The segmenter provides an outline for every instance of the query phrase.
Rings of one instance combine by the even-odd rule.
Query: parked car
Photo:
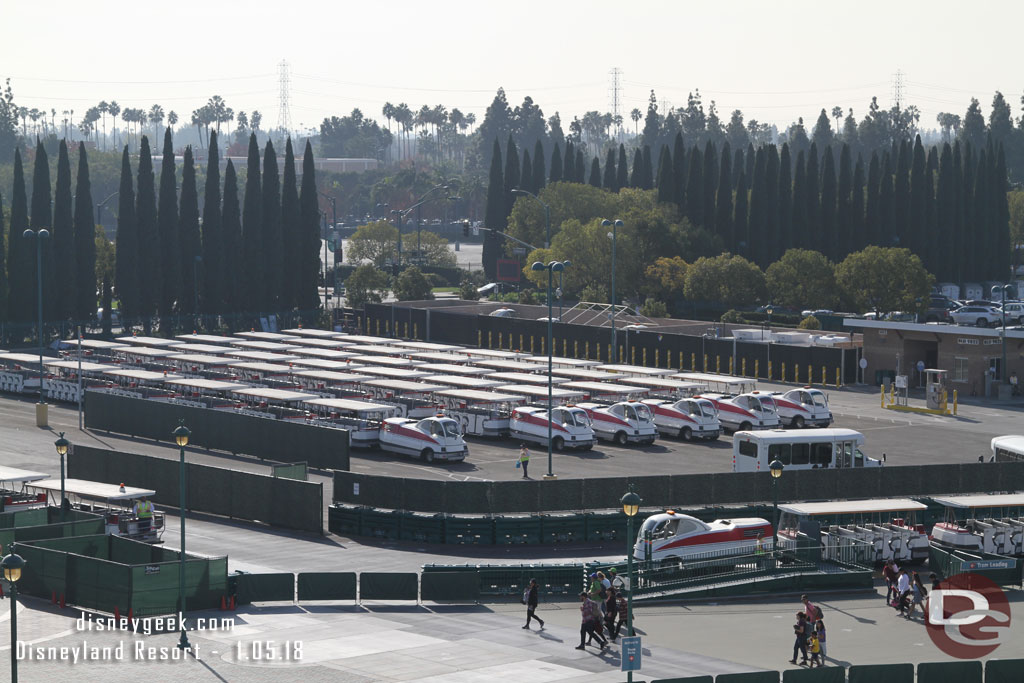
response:
[[[1024,302],[1008,302],[1002,307],[1005,311],[1007,323],[1012,322],[1024,325]]]
[[[932,296],[929,301],[929,305],[924,315],[924,322],[949,322],[951,312],[960,308],[959,304],[943,296]]]
[[[991,325],[996,324],[1001,321],[1001,313],[1000,309],[991,306],[973,305],[966,305],[950,313],[950,317],[953,322],[959,325],[975,325],[979,327],[987,327]]]
[[[508,308],[499,308],[489,313],[489,316],[494,317],[500,317],[509,318],[516,317],[516,313],[514,309]]]
[[[832,315],[833,311],[829,309],[817,309],[815,310],[807,310],[801,311],[800,315],[803,317],[814,316],[816,317],[824,315]]]
[[[968,300],[959,300],[957,303],[961,306],[983,306],[996,307],[1000,304],[994,301],[981,299],[970,299]]]

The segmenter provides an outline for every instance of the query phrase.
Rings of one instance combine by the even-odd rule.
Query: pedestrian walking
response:
[[[607,642],[604,638],[597,630],[600,626],[600,619],[596,616],[598,604],[592,600],[587,592],[580,592],[581,604],[580,608],[581,614],[580,643],[575,649],[584,650],[587,638],[596,639],[600,645],[602,652],[607,646]]]
[[[544,620],[534,615],[538,605],[538,584],[535,578],[530,580],[530,583],[527,589],[527,594],[525,598],[525,602],[527,606],[527,619],[526,624],[521,628],[526,629],[530,629],[531,620],[536,619],[539,623],[542,631],[544,627]]]
[[[809,637],[808,648],[810,655],[810,659],[809,668],[813,668],[816,664],[820,667],[822,664],[820,647],[820,643],[816,632],[812,631]]]
[[[933,591],[941,588],[941,581],[936,573],[932,572],[929,577],[931,581],[932,589]]]
[[[897,577],[897,573],[891,560],[886,560],[882,570],[882,574],[887,586],[886,604],[891,605],[893,601],[895,588]]]
[[[793,650],[793,655],[789,663],[797,664],[797,657],[798,651],[802,656],[802,660],[799,664],[805,664],[808,662],[807,651],[807,624],[806,617],[804,612],[798,612],[796,615],[797,620],[793,627],[794,629],[795,640]]]
[[[604,624],[609,638],[614,641],[616,637],[615,630],[615,626],[616,616],[618,611],[617,606],[617,593],[616,588],[612,587],[608,589],[608,596],[605,602],[604,609]]]
[[[912,575],[913,578],[910,589],[911,595],[909,610],[906,616],[908,620],[915,611],[917,606],[921,607],[922,616],[925,616],[924,601],[928,593],[920,578],[919,574],[915,571]]]
[[[910,592],[911,588],[909,575],[905,569],[900,569],[897,576],[896,593],[896,605],[897,613],[905,616],[909,607]]]
[[[818,640],[821,652],[821,661],[823,666],[827,655],[826,628],[823,619],[818,619],[815,626],[815,630],[818,637]]]
[[[614,632],[612,633],[613,639],[617,638],[624,624],[628,626],[628,603],[622,592],[617,590],[616,593],[616,610],[618,618],[616,623]],[[635,633],[627,633],[628,636],[633,636]]]
[[[530,453],[524,442],[520,447],[519,457],[515,465],[522,468],[523,472],[523,478],[528,478],[528,466],[530,458]]]
[[[597,617],[600,622],[603,622],[604,615],[603,613],[604,599],[603,595],[604,589],[597,572],[589,574],[591,582],[588,591],[588,596],[596,605]]]
[[[822,610],[818,607],[811,603],[811,602],[806,594],[801,596],[801,602],[804,607],[804,612],[810,625],[813,625],[817,620],[823,616]]]
[[[618,576],[616,567],[611,567],[608,571],[608,577],[613,587],[615,587],[620,593],[625,588],[625,584],[621,577]]]

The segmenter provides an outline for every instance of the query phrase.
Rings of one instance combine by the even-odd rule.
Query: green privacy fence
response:
[[[94,390],[85,392],[85,424],[88,429],[128,434],[173,443],[172,432],[182,419],[191,431],[190,443],[208,448],[251,455],[266,459],[291,462],[298,453],[314,468],[347,470],[349,466],[349,436],[347,430],[316,426],[237,413],[143,399]]]
[[[1000,585],[1022,584],[1022,559],[977,551],[955,550],[946,550],[931,544],[929,551],[929,568],[942,576],[948,577],[967,572],[983,575]]]
[[[289,529],[323,533],[323,487],[321,482],[309,482],[186,462],[187,506],[189,510],[214,514],[232,518],[260,522]],[[75,445],[68,459],[69,477],[114,484],[121,483],[157,491],[153,501],[158,505],[176,507],[179,503],[179,464],[177,460]]]
[[[45,507],[0,515],[0,551],[6,550],[12,543],[55,538],[101,534],[105,533],[105,524],[102,516],[73,509],[65,510],[65,522],[60,522],[60,510],[56,507]],[[13,526],[2,526],[8,522]]]
[[[305,461],[300,463],[282,464],[277,464],[271,465],[272,476],[279,478],[286,478],[304,481],[308,481],[308,465]]]
[[[18,588],[27,594],[48,599],[55,594],[64,598],[67,603],[103,612],[119,611],[127,615],[130,609],[137,617],[175,613],[179,604],[179,552],[115,536],[93,535],[17,543],[17,551],[27,562]],[[227,557],[211,558],[186,555],[185,593],[189,609],[209,609],[219,606],[221,597],[228,595]]]

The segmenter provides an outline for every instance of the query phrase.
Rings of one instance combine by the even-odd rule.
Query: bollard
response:
[[[376,333],[378,337],[380,334],[380,320],[378,319],[374,322],[376,322]]]
[[[780,381],[785,382],[786,372],[786,366],[784,361],[782,364],[781,362],[781,374]]]
[[[589,341],[585,341],[585,357],[588,361],[590,359],[589,346]]]
[[[799,375],[799,366],[798,364],[794,364],[794,383],[799,385],[800,384]]]
[[[695,357],[695,353],[691,353],[691,371],[696,370]]]
[[[607,362],[609,363],[613,363],[615,362],[613,358],[613,349],[611,344],[607,344]]]
[[[772,362],[769,360],[767,363],[767,379],[771,380],[772,378]]]
[[[729,375],[733,375],[734,373],[734,358],[730,356],[729,359]]]
[[[487,348],[493,348],[492,342],[493,340],[493,332],[489,330],[488,335],[488,341]]]
[[[759,359],[755,359],[754,364],[754,377],[760,377],[759,372]]]
[[[807,380],[809,385],[813,385],[813,366],[809,364],[808,363],[807,376]]]
[[[836,380],[835,384],[836,388],[840,387],[841,378],[840,369],[836,367]]]
[[[643,349],[642,350],[642,365],[647,368],[647,349],[645,348]]]
[[[497,337],[498,343],[497,345],[500,350],[502,346],[502,332],[499,332]]]
[[[630,351],[630,364],[635,365],[636,365],[636,358],[635,347],[633,347]]]
[[[545,344],[546,346],[546,338],[542,336],[540,340],[540,354],[542,355],[546,355]]]
[[[564,357],[568,356],[567,347],[567,339],[563,337],[563,349],[562,356]]]
[[[954,390],[953,395],[953,416],[957,415],[958,407],[958,390]]]
[[[716,355],[716,357],[715,370],[716,374],[721,374],[721,360],[720,355]]]
[[[655,348],[654,357],[654,367],[659,367],[659,350]]]
[[[578,347],[578,340],[574,340],[574,346],[573,357],[575,358],[579,358]]]
[[[827,380],[826,367],[823,365],[821,369],[822,371],[821,375],[822,379],[821,383],[824,388],[827,384]]]
[[[404,329],[405,331],[404,338],[408,338],[409,336],[409,323],[405,321],[405,325]]]
[[[535,337],[531,334],[530,341],[530,353],[533,354],[535,353],[534,348],[535,341]]]
[[[705,354],[703,354],[703,359],[702,370],[703,372],[707,372],[708,366],[708,356],[705,352]]]
[[[741,376],[745,376],[747,375],[746,368],[746,358],[742,358],[744,359],[741,359]]]
[[[880,407],[884,408],[885,406],[885,393],[884,384],[881,388],[880,397]]]
[[[477,343],[478,348],[482,347],[482,331],[478,330],[478,345]]]
[[[522,334],[520,334],[519,337],[519,347],[520,349],[525,348],[524,343],[524,338]]]
[[[418,339],[418,327],[417,323],[413,323],[413,337]]]

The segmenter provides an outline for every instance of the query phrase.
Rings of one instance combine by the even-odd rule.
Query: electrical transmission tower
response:
[[[617,127],[617,138],[621,142],[623,138],[623,132],[622,123],[623,113],[621,109],[622,102],[621,95],[621,84],[622,70],[615,66],[609,73],[611,77],[611,85],[609,90],[610,100],[610,110]]]
[[[288,62],[283,59],[279,64],[279,107],[278,128],[287,135],[291,128],[289,98],[290,82]]]
[[[898,69],[894,76],[893,84],[892,88],[894,105],[897,110],[901,110],[901,103],[905,101],[905,96],[904,75],[902,71]]]

